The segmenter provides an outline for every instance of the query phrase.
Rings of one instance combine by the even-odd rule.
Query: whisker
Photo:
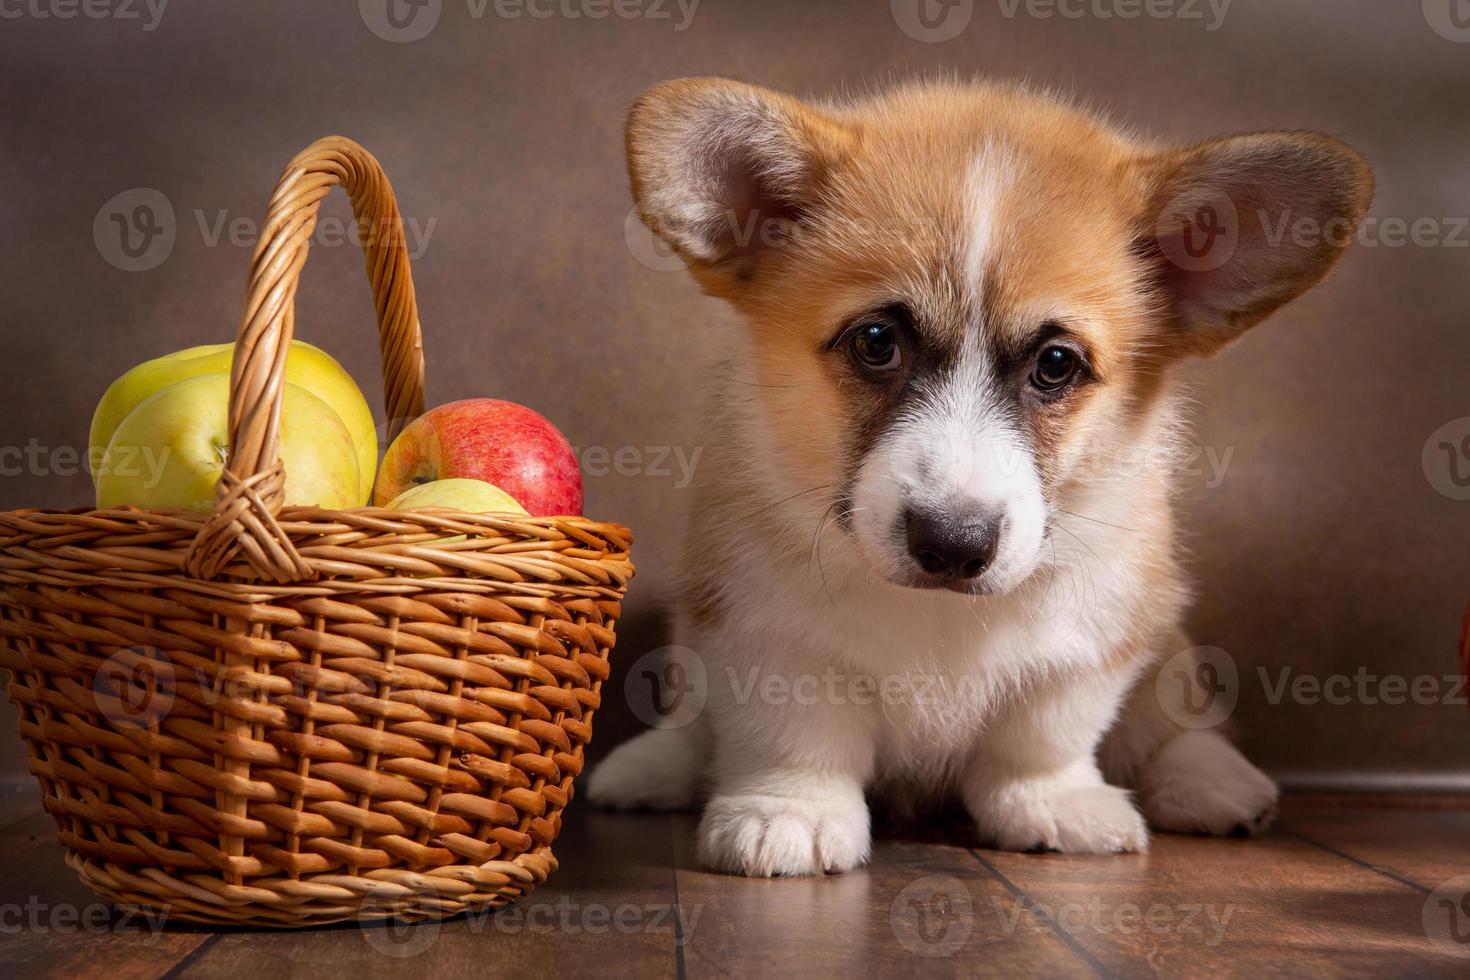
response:
[[[1084,584],[1092,594],[1092,602],[1096,603],[1097,595],[1096,583],[1093,576],[1093,572],[1086,561],[1082,561],[1077,565],[1084,578]],[[1053,522],[1052,526],[1064,531],[1081,545],[1101,564],[1111,567],[1109,562],[1101,558],[1096,551],[1074,532],[1057,522]]]
[[[1096,551],[1074,532],[1061,523],[1054,522],[1053,526],[1067,533],[1080,544],[1095,558],[1099,561],[1103,561]]]
[[[797,492],[762,507],[742,517],[734,518],[726,522],[716,525],[712,530],[723,530],[750,521],[783,504],[802,496],[824,490],[829,490],[833,488],[832,483],[818,486],[802,491]]]
[[[797,386],[794,384],[774,384],[758,382],[754,382],[723,375],[710,375],[715,379],[745,386],[760,388],[777,389],[792,388]]]
[[[1033,608],[1031,614],[1026,623],[1027,628],[1034,625],[1049,600],[1052,591],[1055,587],[1058,576],[1058,570],[1055,540],[1049,537],[1045,540],[1051,549],[1047,585],[1040,599]]]
[[[1137,533],[1138,529],[1115,524],[1085,515],[1080,514],[1059,508],[1059,512],[1080,519],[1085,520],[1112,528]]]
[[[822,533],[830,522],[827,516],[836,505],[840,502],[835,500],[827,505],[819,519],[817,529],[813,536],[812,547],[807,558],[809,571],[814,557],[829,603],[835,607],[835,601],[831,594],[830,590],[821,561],[820,546]]]

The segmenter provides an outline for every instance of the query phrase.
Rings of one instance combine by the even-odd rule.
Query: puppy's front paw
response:
[[[1246,760],[1228,740],[1215,731],[1189,731],[1178,734],[1160,750],[1139,773],[1138,788],[1140,803],[1151,826],[1165,831],[1223,836],[1252,836],[1267,828],[1274,817],[1278,791],[1272,780]]]
[[[797,798],[763,795],[716,795],[706,806],[699,830],[699,856],[702,863],[715,870],[760,877],[810,875],[851,870],[867,861],[870,843],[869,814],[859,792],[853,800],[845,794],[824,798]]]
[[[1077,780],[1059,776],[1043,779],[1014,781],[971,794],[969,805],[981,834],[1001,850],[1029,851],[1046,850],[1082,854],[1104,854],[1147,851],[1148,835],[1144,821],[1125,791],[1102,783],[1099,779]]]

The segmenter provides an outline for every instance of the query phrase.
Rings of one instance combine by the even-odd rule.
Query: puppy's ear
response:
[[[721,295],[756,274],[761,264],[778,253],[814,207],[829,173],[856,137],[851,129],[801,101],[758,87],[707,77],[666,82],[643,94],[629,112],[626,129],[627,156],[635,202],[643,221],[678,252],[708,291]]]
[[[1141,161],[1149,203],[1141,231],[1142,250],[1152,261],[1168,307],[1169,347],[1180,353],[1208,355],[1222,348],[1281,306],[1320,282],[1342,257],[1372,199],[1373,180],[1366,162],[1354,149],[1336,140],[1315,134],[1282,132],[1240,136],[1147,157]]]

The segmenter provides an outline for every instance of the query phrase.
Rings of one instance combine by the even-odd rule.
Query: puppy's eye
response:
[[[860,324],[853,329],[850,342],[853,357],[867,370],[877,372],[894,370],[902,365],[902,355],[897,328],[889,322],[878,320]]]
[[[1045,392],[1055,392],[1064,387],[1076,377],[1081,367],[1081,361],[1077,354],[1069,348],[1057,345],[1049,345],[1041,351],[1032,375],[1032,381],[1035,386]]]

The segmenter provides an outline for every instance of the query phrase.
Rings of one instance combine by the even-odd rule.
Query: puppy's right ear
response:
[[[644,93],[630,110],[626,128],[626,146],[634,199],[641,218],[683,258],[707,292],[729,296],[737,284],[754,279],[765,262],[777,256],[819,200],[823,183],[856,138],[853,129],[796,99],[750,85],[714,78],[668,81]]]

